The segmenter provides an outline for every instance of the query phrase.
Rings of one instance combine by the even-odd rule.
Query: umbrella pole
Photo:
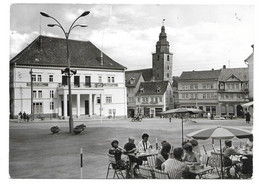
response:
[[[221,140],[220,138],[220,153],[221,167],[221,178],[222,180],[224,176],[223,173],[223,164],[222,153]]]
[[[183,116],[181,116],[182,122],[182,145],[184,141],[183,134]]]

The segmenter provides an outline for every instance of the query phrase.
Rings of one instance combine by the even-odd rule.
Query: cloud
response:
[[[39,32],[35,31],[34,31],[30,33],[20,33],[14,30],[13,30],[11,31],[10,32],[10,58],[12,58],[20,52],[34,40],[39,36]],[[47,32],[43,31],[42,34],[43,35],[49,36],[52,37],[58,37],[57,35]]]

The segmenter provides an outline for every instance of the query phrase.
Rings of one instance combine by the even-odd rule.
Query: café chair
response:
[[[215,168],[219,176],[220,179],[221,177],[221,155],[220,153],[212,152],[211,151],[212,160],[212,164],[211,164],[213,168]],[[222,153],[222,165],[224,174],[228,173],[227,172],[228,169],[229,171],[231,167],[232,169],[232,165],[230,166],[224,166],[224,156]]]
[[[117,163],[115,159],[115,156],[111,154],[108,154],[108,158],[109,162],[107,170],[106,179],[108,178],[109,172],[111,170],[112,170],[114,171],[113,178],[114,179],[116,175],[119,180],[121,178],[119,177],[125,178],[124,174],[123,176],[123,171],[126,169],[121,169],[117,167]]]
[[[147,159],[148,166],[152,168],[155,168],[155,162],[158,155],[156,154],[157,155],[148,156]]]
[[[147,179],[153,179],[153,169],[151,167],[147,166],[141,166],[143,165],[139,166],[139,172],[141,177]]]
[[[166,172],[156,169],[153,170],[155,178],[156,179],[170,179],[169,174]]]

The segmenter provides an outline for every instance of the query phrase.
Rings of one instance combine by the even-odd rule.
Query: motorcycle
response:
[[[133,122],[137,122],[135,121],[140,122],[142,121],[142,116],[138,115],[140,116],[134,116],[131,121]]]

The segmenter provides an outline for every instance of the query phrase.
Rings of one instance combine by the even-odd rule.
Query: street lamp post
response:
[[[72,102],[71,85],[71,76],[74,74],[76,74],[76,71],[72,71],[70,68],[70,59],[68,41],[71,30],[78,26],[81,27],[87,27],[87,25],[80,24],[74,25],[75,23],[78,19],[87,15],[91,12],[88,11],[84,11],[78,18],[77,17],[71,25],[67,33],[63,27],[58,20],[51,16],[43,12],[40,12],[41,15],[45,17],[53,19],[57,24],[48,24],[49,27],[53,27],[56,26],[60,28],[63,32],[65,36],[66,40],[67,65],[68,67],[64,70],[62,70],[62,73],[65,73],[68,77],[68,81],[69,99],[69,130],[71,134],[73,131],[74,125],[73,127],[72,109]]]

